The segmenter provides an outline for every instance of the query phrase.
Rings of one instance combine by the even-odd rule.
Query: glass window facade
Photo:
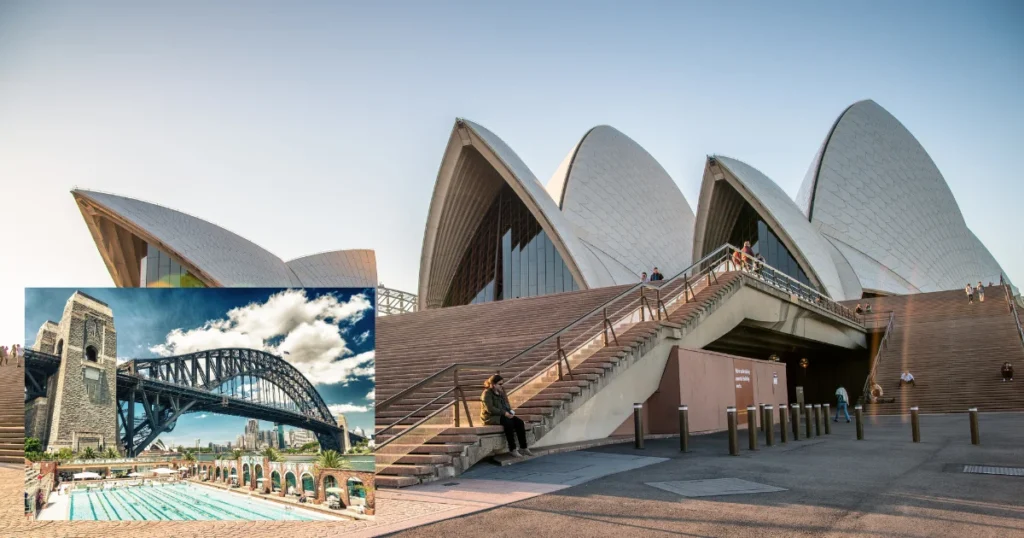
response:
[[[804,271],[800,268],[798,263],[771,228],[765,223],[750,205],[746,204],[742,210],[733,228],[729,242],[737,247],[741,247],[745,241],[750,241],[754,252],[763,256],[767,264],[808,286],[813,287]]]
[[[505,185],[489,208],[463,256],[443,305],[452,306],[557,293],[579,289],[567,266],[542,228],[511,188]]]
[[[141,285],[145,287],[180,287],[184,288],[205,287],[203,283],[165,253],[151,245],[147,245],[147,253],[140,262]]]

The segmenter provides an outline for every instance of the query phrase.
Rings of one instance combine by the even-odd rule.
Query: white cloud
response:
[[[361,344],[367,340],[370,334],[370,330],[367,330],[355,337],[354,339],[357,344]]]
[[[371,401],[375,401],[375,389],[369,391],[367,395],[365,397],[366,399]]]
[[[284,290],[275,294],[263,303],[254,303],[230,310],[225,318],[208,321],[199,327],[191,329],[176,329],[167,334],[164,342],[150,347],[150,351],[161,356],[169,356],[220,348],[245,348],[262,350],[280,356],[298,369],[315,384],[344,383],[355,377],[374,376],[373,352],[350,356],[352,352],[344,336],[343,325],[357,322],[372,310],[372,302],[363,294],[353,296],[347,301],[339,301],[334,295],[324,295],[312,300],[307,298],[305,290]],[[369,330],[354,339],[367,338]]]
[[[298,370],[315,384],[328,384],[343,383],[355,377],[361,377],[372,376],[374,372],[373,362],[374,358],[374,351],[369,351],[357,355],[330,362],[319,362],[292,363]]]
[[[343,404],[333,404],[328,406],[331,413],[333,415],[348,413],[354,413],[365,412],[369,410],[369,406],[360,406],[349,403]]]
[[[204,419],[208,417],[208,415],[206,414],[202,414],[195,418],[200,419]]]

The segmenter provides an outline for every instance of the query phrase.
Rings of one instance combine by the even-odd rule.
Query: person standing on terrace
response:
[[[481,398],[483,405],[481,412],[481,420],[488,425],[501,425],[504,429],[509,451],[512,456],[518,458],[524,456],[534,456],[527,446],[524,420],[515,416],[515,412],[511,407],[503,386],[503,378],[495,373],[484,382],[484,388]],[[516,445],[517,437],[519,444],[519,451]]]

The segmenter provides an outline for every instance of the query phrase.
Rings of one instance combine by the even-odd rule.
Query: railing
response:
[[[637,323],[666,317],[680,306],[687,303],[712,282],[717,282],[717,274],[738,269],[817,308],[859,323],[859,317],[845,307],[773,267],[745,256],[731,245],[726,244],[659,285],[640,283],[624,291],[545,338],[498,364],[458,363],[446,367],[376,405],[376,411],[380,412],[422,390],[445,380],[451,375],[452,386],[376,432],[379,439],[389,432],[395,431],[394,435],[377,444],[377,452],[401,438],[405,438],[420,430],[425,442],[450,425],[460,426],[463,412],[472,428],[474,412],[469,407],[479,408],[480,402],[470,402],[466,399],[460,379],[460,372],[500,371],[502,367],[522,358],[544,345],[555,343],[555,349],[504,382],[513,389],[508,393],[513,408],[527,401],[555,381],[568,376],[572,379],[572,370],[603,347],[618,341],[617,334],[621,334]],[[397,432],[402,423],[440,402],[441,407]],[[639,290],[639,301],[627,303],[609,316],[608,309]],[[562,338],[574,331],[580,333],[564,344]],[[654,303],[652,307],[649,289],[654,291]]]
[[[1024,346],[1024,330],[1022,327],[1019,315],[1016,306],[1016,302],[1010,291],[1010,285],[1003,283],[1004,290],[1006,295],[1006,299],[1010,312],[1014,319],[1018,333],[1021,340],[1022,346]]]
[[[382,285],[378,285],[377,290],[377,316],[393,315],[411,312],[416,312],[418,305],[418,299],[416,295],[411,293],[385,287]]]
[[[865,382],[862,394],[863,401],[870,401],[870,385],[875,376],[881,357],[883,349],[887,349],[890,336],[894,327],[895,313],[890,311],[885,331],[881,340],[877,351],[872,361],[872,364]]]

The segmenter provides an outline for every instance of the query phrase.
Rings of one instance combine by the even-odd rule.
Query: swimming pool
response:
[[[205,486],[178,484],[161,486],[138,486],[107,490],[76,491],[71,493],[69,520],[292,520],[305,521],[334,519],[329,516],[302,509],[289,510],[287,506],[256,498],[250,498]]]

